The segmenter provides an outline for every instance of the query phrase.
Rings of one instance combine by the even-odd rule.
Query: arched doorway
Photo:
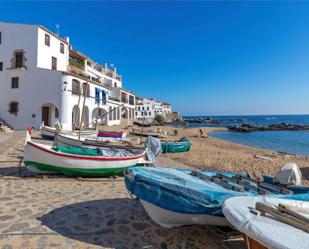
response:
[[[54,104],[50,103],[45,103],[47,104],[43,104],[41,108],[41,123],[45,125],[46,126],[53,126],[53,125],[59,117],[59,113],[58,109]]]
[[[108,116],[104,114],[108,113],[107,112],[105,109],[101,108],[95,108],[92,112],[92,121],[96,120],[98,117],[98,123],[102,125],[106,125],[107,124],[107,120]],[[99,118],[100,117],[102,118]]]
[[[89,108],[86,106],[84,106],[82,114],[84,116],[82,117],[83,123],[83,127],[89,127]]]
[[[121,115],[122,119],[128,119],[128,109],[126,108],[122,108],[121,111]]]
[[[76,105],[75,104],[72,110],[72,125],[73,129],[78,128],[80,128],[80,108]]]

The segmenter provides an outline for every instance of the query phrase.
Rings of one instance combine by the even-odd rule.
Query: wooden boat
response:
[[[134,135],[143,136],[149,136],[156,137],[160,137],[161,135],[160,133],[152,130],[146,130],[132,129],[132,131],[130,133]]]
[[[270,177],[265,177],[263,182],[259,183],[244,174],[240,175],[232,172],[216,172],[203,170],[199,171],[195,171],[183,169],[144,167],[132,167],[125,171],[125,181],[127,190],[140,199],[141,203],[151,218],[161,226],[169,228],[187,225],[206,225],[229,226],[230,224],[225,218],[222,212],[222,203],[228,198],[236,196],[252,196],[260,194],[277,195],[284,196],[284,198],[296,198],[304,192],[308,192],[309,188],[294,188],[293,190],[276,186]]]
[[[146,153],[144,150],[134,152],[122,151],[106,151],[98,149],[79,148],[64,146],[49,146],[27,141],[24,150],[24,161],[27,169],[33,172],[40,173],[59,173],[72,176],[89,176],[93,177],[115,175],[121,175],[127,167],[145,163],[144,157]]]
[[[133,125],[135,125],[139,127],[151,127],[151,123],[144,123],[135,121],[134,120]]]
[[[126,137],[126,134],[124,132],[108,131],[99,130],[97,134],[98,137],[106,138],[117,139],[122,139]]]
[[[188,137],[184,137],[179,140],[174,142],[172,141],[161,141],[161,145],[162,151],[163,154],[168,153],[174,153],[187,152],[189,151],[191,147],[191,143]]]
[[[56,130],[56,128],[45,126],[41,126],[40,133],[41,133],[41,137],[47,140],[51,140],[52,142],[55,138]],[[96,130],[83,130],[82,132],[81,130],[81,135],[86,136],[94,135],[98,133],[97,132]],[[71,132],[62,130],[61,133],[66,134],[74,134]]]
[[[248,248],[255,249],[259,249],[274,248],[283,249],[309,248],[309,235],[308,231],[309,227],[309,195],[304,193],[302,200],[296,200],[271,197],[235,197],[227,199],[223,205],[223,212],[227,220],[237,229],[244,234],[246,244]],[[261,215],[256,208],[258,202],[261,207],[265,205],[273,210],[275,210],[273,214]],[[288,212],[276,211],[279,205],[282,207],[286,207]],[[299,228],[294,225],[299,225],[299,224],[307,227],[307,232]],[[298,216],[301,217],[300,222],[294,223],[297,219],[294,218]],[[293,220],[293,225],[289,224],[290,219]],[[281,221],[282,215],[285,217]]]
[[[78,137],[74,135],[61,134],[57,134],[55,137],[55,145],[60,146],[64,146],[85,147],[97,147],[108,148],[123,149],[138,150],[143,149],[144,145],[140,145],[140,140],[138,139],[131,139],[127,138],[119,141],[119,140],[116,141],[104,140],[93,138],[87,137],[89,138],[81,137],[79,140]]]

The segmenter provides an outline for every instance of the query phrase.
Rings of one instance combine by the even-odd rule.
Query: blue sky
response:
[[[0,21],[41,24],[55,32],[55,24],[61,24],[60,35],[69,36],[74,48],[85,53],[98,62],[102,63],[107,62],[115,64],[119,72],[123,75],[124,86],[141,96],[150,96],[172,103],[175,110],[185,115],[276,114],[298,114],[309,113],[309,2],[148,2],[104,2],[100,1],[64,2],[27,2],[0,2]]]

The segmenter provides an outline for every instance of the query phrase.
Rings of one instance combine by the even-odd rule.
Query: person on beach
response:
[[[203,132],[202,129],[199,129],[200,135],[201,138],[203,136]]]

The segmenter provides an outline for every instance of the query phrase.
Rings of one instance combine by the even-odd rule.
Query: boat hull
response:
[[[175,153],[188,152],[190,150],[191,144],[192,143],[182,142],[178,142],[172,143],[166,142],[162,142],[161,144],[162,152],[163,154],[168,153]]]
[[[41,126],[41,130],[40,133],[42,138],[48,140],[53,141],[55,137],[55,128],[47,127],[43,126],[42,128]]]
[[[48,173],[53,172],[73,176],[89,176],[96,177],[100,176],[121,175],[127,167],[133,166],[144,162],[143,158],[145,153],[135,156],[123,158],[95,157],[72,155],[54,151],[50,149],[50,146],[35,144],[37,143],[27,142],[24,151],[24,161],[27,169],[36,173]]]
[[[53,141],[55,138],[56,128],[44,126],[42,126],[40,131],[41,137],[47,140],[49,140]],[[81,135],[86,136],[92,136],[97,134],[96,130],[83,130],[85,131],[81,131]],[[65,131],[61,131],[61,133],[67,134],[71,134],[73,132]],[[77,132],[78,134],[78,131]]]
[[[79,140],[71,136],[65,135],[60,134],[55,136],[55,142],[57,146],[65,146],[84,147],[98,147],[107,148],[126,149],[140,150],[144,148],[140,146],[133,146],[122,144],[116,144],[110,143],[106,141],[101,141],[101,142],[93,140],[87,140],[83,139]]]
[[[171,228],[190,225],[211,225],[224,226],[228,226],[231,224],[223,217],[216,216],[205,214],[189,214],[176,212],[161,208],[150,203],[145,201],[141,200],[142,205],[148,214],[151,218],[153,220],[162,227]]]

